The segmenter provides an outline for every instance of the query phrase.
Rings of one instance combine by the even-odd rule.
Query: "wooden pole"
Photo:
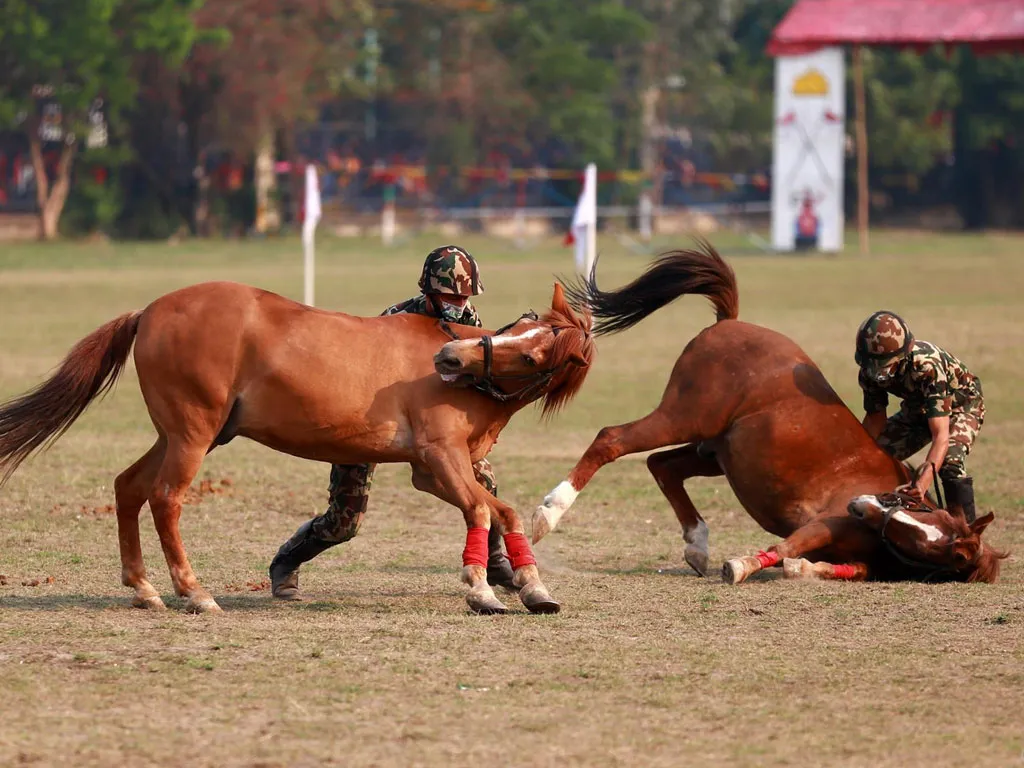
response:
[[[863,47],[858,45],[853,50],[854,81],[856,114],[855,119],[858,187],[858,229],[860,252],[862,256],[869,255],[869,196],[868,173],[868,148],[866,126],[866,104],[863,65]]]

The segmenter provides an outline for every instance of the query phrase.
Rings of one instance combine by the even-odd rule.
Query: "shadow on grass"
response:
[[[83,595],[69,594],[65,595],[17,596],[0,597],[0,610],[7,609],[25,611],[57,611],[77,608],[91,610],[127,609],[131,608],[130,599],[126,597]]]
[[[667,576],[697,580],[701,582],[710,584],[721,583],[721,571],[717,569],[711,569],[707,576],[702,577],[692,568],[685,567],[671,568],[634,567],[630,568],[599,568],[587,569],[590,573],[615,576]],[[752,575],[743,583],[770,582],[782,579],[783,575],[781,568],[777,569],[763,570]]]
[[[96,611],[112,609],[143,612],[132,606],[130,596],[105,596],[65,594],[63,595],[20,596],[10,596],[0,597],[0,610],[35,611],[61,611],[71,609],[82,609]],[[275,601],[269,596],[223,595],[214,595],[215,599],[224,610],[265,611],[273,610],[277,605],[282,605],[281,601]],[[160,595],[169,612],[184,612],[185,599],[166,595]]]

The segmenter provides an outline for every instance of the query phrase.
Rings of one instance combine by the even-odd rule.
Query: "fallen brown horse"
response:
[[[414,486],[461,508],[468,528],[463,571],[469,606],[482,613],[506,610],[486,581],[487,536],[493,518],[501,527],[521,599],[534,612],[553,612],[560,608],[543,586],[519,517],[511,507],[490,495],[475,479],[471,464],[486,455],[511,417],[528,403],[543,398],[544,413],[551,413],[574,396],[583,383],[593,355],[589,314],[575,312],[556,283],[550,311],[542,319],[525,315],[496,334],[481,329],[442,325],[433,319],[415,315],[363,318],[313,309],[266,291],[225,281],[195,285],[160,297],[144,309],[119,316],[78,342],[54,375],[34,390],[0,406],[0,485],[35,450],[58,438],[118,377],[132,348],[142,394],[157,433],[155,444],[114,481],[123,584],[135,590],[134,605],[149,608],[165,607],[147,578],[140,546],[138,521],[142,506],[148,500],[175,589],[193,612],[220,609],[195,577],[183,547],[178,526],[183,497],[209,451],[239,435],[301,458],[337,463],[411,463]]]
[[[612,293],[598,290],[595,276],[569,290],[577,300],[591,306],[597,335],[623,331],[682,294],[707,295],[717,311],[717,322],[690,341],[676,363],[660,404],[652,413],[633,423],[603,428],[566,479],[548,495],[533,517],[533,542],[552,530],[598,469],[624,455],[671,446],[681,446],[650,455],[646,464],[682,525],[686,560],[701,576],[708,570],[708,527],[683,487],[688,478],[725,476],[743,507],[767,531],[785,539],[767,552],[728,561],[722,569],[725,580],[736,584],[762,568],[783,564],[786,575],[854,579],[939,577],[972,581],[995,582],[1003,554],[983,544],[981,534],[994,517],[991,513],[968,525],[962,517],[888,493],[909,479],[909,469],[878,447],[810,359],[794,342],[779,333],[738,320],[738,292],[734,273],[707,242],[698,249],[667,253],[631,284]]]

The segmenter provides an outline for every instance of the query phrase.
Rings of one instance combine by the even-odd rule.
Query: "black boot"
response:
[[[293,600],[299,599],[298,571],[301,564],[310,560],[337,543],[319,539],[312,530],[313,519],[301,525],[292,537],[280,547],[269,568],[273,596],[280,599]]]
[[[489,554],[487,568],[487,582],[492,586],[499,586],[512,591],[518,591],[519,587],[514,584],[514,572],[507,557],[502,550],[500,529],[493,524],[489,530],[488,539]]]
[[[973,478],[969,477],[948,479],[942,478],[943,489],[946,496],[947,510],[954,515],[962,515],[968,524],[973,523],[976,518],[976,511],[973,487]]]

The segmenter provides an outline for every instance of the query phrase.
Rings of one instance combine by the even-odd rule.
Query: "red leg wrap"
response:
[[[833,565],[833,577],[836,579],[854,579],[857,575],[857,567],[853,565]]]
[[[514,570],[529,565],[535,565],[536,561],[528,541],[525,535],[521,533],[508,533],[503,536],[511,566]]]
[[[761,565],[762,568],[768,568],[777,565],[781,559],[777,552],[770,552],[760,551],[756,556]]]
[[[478,566],[486,568],[488,557],[488,529],[481,527],[472,527],[467,530],[466,544],[463,554],[463,562],[464,566]]]

